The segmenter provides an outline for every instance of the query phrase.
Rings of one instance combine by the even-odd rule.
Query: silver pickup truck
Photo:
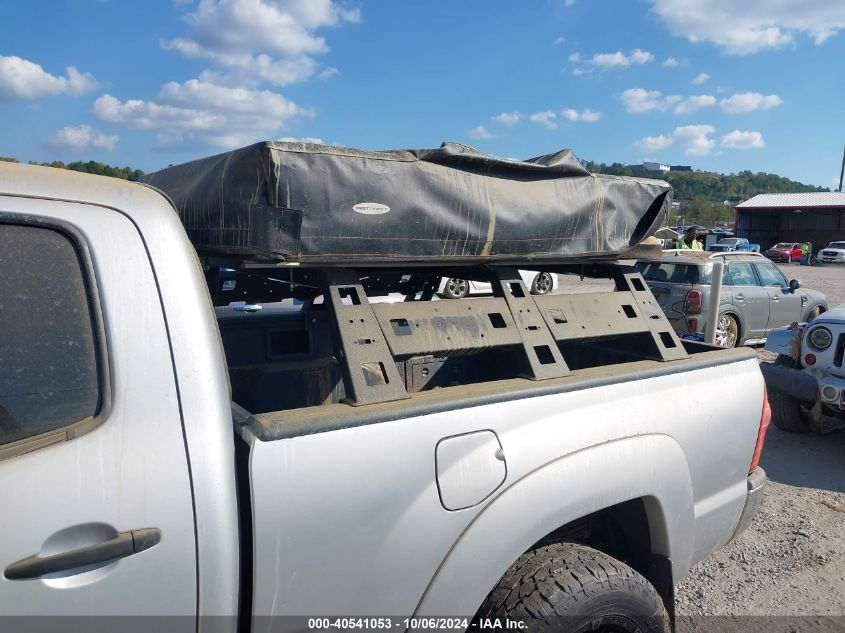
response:
[[[614,278],[616,292],[531,296],[514,271],[495,272],[494,286],[504,279],[511,294],[449,301],[368,302],[364,278],[345,270],[325,272],[323,299],[262,304],[222,302],[216,312],[209,293],[235,292],[255,276],[249,269],[219,283],[219,269],[203,266],[169,200],[148,186],[47,168],[0,163],[0,501],[4,526],[0,546],[0,612],[4,616],[164,616],[168,631],[266,631],[356,629],[453,630],[554,626],[559,630],[669,631],[674,586],[700,560],[745,529],[755,512],[767,477],[757,465],[769,416],[763,379],[752,349],[719,349],[677,339],[636,269],[615,266],[579,267],[581,273]],[[386,361],[357,358],[354,343],[371,342]],[[86,630],[117,630],[107,617],[89,623]]]

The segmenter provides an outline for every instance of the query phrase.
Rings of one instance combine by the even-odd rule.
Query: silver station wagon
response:
[[[710,296],[713,262],[719,260],[724,263],[718,322],[716,326],[716,344],[725,347],[759,343],[765,340],[772,329],[798,322],[810,321],[829,308],[826,299],[821,292],[801,288],[797,280],[788,280],[774,263],[755,253],[716,253],[689,251],[666,251],[659,260],[638,262],[637,266],[676,332],[690,338],[699,338],[704,333]]]

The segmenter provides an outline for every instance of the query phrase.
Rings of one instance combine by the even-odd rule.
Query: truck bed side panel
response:
[[[250,467],[254,517],[254,615],[353,614],[412,614],[449,551],[475,535],[468,527],[487,508],[528,475],[590,448],[590,474],[598,480],[618,481],[620,494],[635,489],[665,505],[667,512],[662,529],[653,525],[653,551],[672,557],[675,579],[731,534],[743,506],[747,471],[754,448],[762,404],[763,382],[755,360],[744,352],[725,363],[686,372],[690,360],[664,364],[666,374],[643,379],[623,366],[605,368],[603,386],[404,417],[398,402],[396,419],[344,429],[336,418],[329,423],[336,431],[261,442],[248,428],[243,435],[251,442]],[[435,449],[442,438],[481,430],[493,430],[502,445],[508,476],[496,492],[474,507],[448,512],[441,504],[435,476]],[[501,523],[501,539],[485,541],[484,548],[499,562],[499,575],[536,537],[536,516],[528,513]],[[683,459],[651,450],[646,456],[656,464],[652,470],[639,468],[641,455],[603,461],[601,449],[623,439],[658,437],[663,445],[678,446]],[[565,511],[579,481],[569,479],[565,468],[547,485],[547,503]],[[594,509],[622,501],[608,494]],[[607,372],[618,372],[618,382],[608,385]],[[673,479],[671,498],[666,498],[667,478]],[[695,536],[690,546],[688,533],[694,520]],[[457,392],[442,389],[443,399]],[[478,580],[491,586],[498,578]]]

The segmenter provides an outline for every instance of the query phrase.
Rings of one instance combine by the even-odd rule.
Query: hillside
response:
[[[30,160],[29,164],[65,169],[99,175],[103,175],[133,181],[137,181],[140,177],[144,175],[143,171],[129,167],[116,167],[93,161],[77,161],[69,163],[65,163],[62,161],[55,161],[48,163],[38,163]],[[10,157],[0,156],[0,161],[19,163],[18,160]]]
[[[701,171],[685,172],[665,172],[657,174],[646,171],[639,165],[608,164],[583,161],[584,166],[592,172],[617,175],[658,178],[665,180],[674,187],[674,201],[680,203],[680,209],[674,211],[670,223],[701,224],[711,226],[720,221],[733,222],[733,205],[761,193],[787,193],[825,191],[830,189],[811,186],[773,174],[742,171],[736,174],[721,174]]]

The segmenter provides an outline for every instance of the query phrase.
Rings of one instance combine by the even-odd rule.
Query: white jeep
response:
[[[845,303],[824,313],[809,323],[794,323],[788,327],[772,330],[764,348],[779,355],[773,364],[764,363],[760,366],[766,380],[772,412],[772,422],[781,429],[792,432],[828,432],[845,427],[845,368],[842,363],[845,352]]]

